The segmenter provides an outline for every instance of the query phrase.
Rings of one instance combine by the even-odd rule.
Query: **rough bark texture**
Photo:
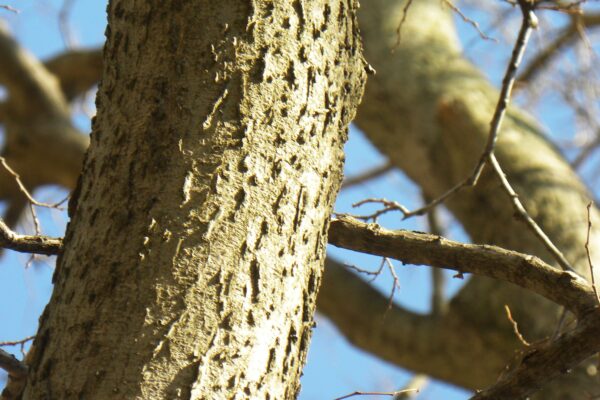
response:
[[[397,40],[396,31],[406,3],[393,0],[373,0],[363,7],[359,15],[367,59],[378,72],[368,83],[363,103],[357,115],[357,123],[369,138],[392,163],[406,172],[433,199],[470,174],[483,148],[498,93],[473,66],[464,59],[455,33],[451,13],[436,0],[413,1],[402,29],[402,40],[399,48],[392,52]],[[481,389],[495,382],[519,345],[503,310],[504,303],[509,305],[525,336],[530,340],[537,340],[553,334],[561,309],[554,304],[515,287],[485,278],[471,279],[451,303],[449,313],[440,321],[420,318],[400,309],[393,310],[387,315],[399,314],[396,326],[405,321],[407,325],[401,330],[381,328],[375,337],[367,337],[372,325],[352,323],[365,319],[357,314],[365,310],[341,301],[343,290],[329,290],[345,281],[355,282],[342,271],[336,271],[338,281],[325,283],[319,306],[357,346],[412,370],[428,374],[468,388]],[[577,270],[587,276],[589,268],[585,259],[586,207],[590,197],[584,186],[562,157],[543,136],[543,130],[525,113],[511,108],[500,137],[496,154],[529,211]],[[538,256],[547,261],[552,261],[545,249],[520,221],[514,219],[511,205],[496,179],[485,173],[476,189],[462,193],[446,203],[475,242],[494,244]],[[578,399],[597,388],[597,377],[573,373],[558,381],[540,396],[545,399]],[[352,301],[361,304],[378,302],[376,292],[364,291],[365,296]],[[591,248],[600,247],[600,238],[597,229],[592,232]],[[346,293],[360,294],[353,285]],[[593,218],[599,217],[595,208]]]
[[[199,15],[176,10],[182,3],[168,2],[151,16],[142,6],[136,19],[129,12],[118,15],[119,24],[135,23],[141,37],[113,28],[112,47],[128,48],[110,68],[112,93],[105,89],[103,105],[94,136],[96,141],[87,164],[89,176],[82,185],[87,210],[75,219],[67,241],[87,246],[63,258],[57,284],[63,291],[51,303],[61,305],[45,317],[44,333],[37,342],[47,349],[38,357],[31,390],[55,390],[73,384],[74,394],[103,385],[120,391],[132,383],[125,381],[136,374],[134,363],[148,361],[145,374],[151,376],[160,358],[173,357],[190,367],[179,374],[184,380],[196,371],[197,357],[187,361],[175,345],[184,334],[181,319],[191,316],[176,314],[187,305],[203,282],[196,282],[199,271],[185,261],[194,259],[202,269],[215,268],[199,232],[213,226],[209,240],[225,229],[238,233],[249,212],[258,215],[270,200],[245,191],[259,201],[260,209],[241,208],[226,228],[222,219],[211,225],[201,204],[222,205],[224,212],[231,208],[231,194],[220,190],[251,175],[269,177],[275,158],[283,168],[274,189],[278,194],[282,180],[299,178],[290,162],[290,141],[307,129],[303,121],[337,116],[322,106],[309,107],[322,84],[307,88],[309,70],[293,64],[294,93],[310,94],[305,101],[309,115],[286,125],[301,111],[284,116],[279,89],[283,67],[274,51],[266,42],[280,43],[304,27],[299,39],[311,50],[311,35],[327,50],[332,33],[340,31],[330,19],[327,35],[308,26],[320,14],[298,14],[306,2],[295,1],[293,10],[286,1],[271,10],[274,31],[289,18],[289,28],[255,43],[258,24],[246,21],[247,29],[235,28],[225,15],[231,15],[242,5],[219,4],[223,31],[221,38],[201,36],[216,18],[192,18]],[[364,3],[360,16],[369,59],[378,72],[369,85],[358,123],[380,149],[433,197],[467,175],[482,148],[497,93],[473,67],[463,60],[448,10],[441,9],[439,0],[414,0],[402,29],[402,46],[392,53],[405,2],[373,0]],[[438,318],[414,314],[396,306],[387,312],[388,299],[338,265],[327,269],[319,306],[353,343],[391,362],[468,388],[479,389],[493,383],[512,358],[518,343],[502,309],[507,302],[527,339],[534,341],[553,331],[558,309],[554,305],[515,288],[485,279],[473,279],[450,305],[448,313]],[[0,80],[11,96],[0,104],[0,116],[7,139],[2,153],[31,189],[51,182],[73,189],[87,140],[69,124],[67,102],[97,79],[98,53],[65,55],[43,65],[30,56],[2,31],[0,35]],[[498,146],[498,157],[532,213],[576,267],[586,269],[584,258],[586,190],[555,150],[542,138],[541,129],[528,117],[513,109]],[[475,241],[494,243],[549,259],[544,249],[518,221],[512,221],[512,210],[494,179],[485,178],[476,191],[458,197],[448,204]],[[246,70],[222,76],[231,69],[233,37],[245,46],[242,55],[261,53],[262,79],[241,95],[238,76],[261,77]],[[596,393],[596,377],[573,372],[539,396],[545,399],[581,399],[585,392]],[[164,319],[177,341],[169,336],[155,356],[145,357],[142,344],[170,331],[158,323],[155,309],[148,309],[148,317],[129,312],[151,296],[172,316]],[[237,265],[229,287],[226,273],[217,274],[208,291],[198,294],[202,300],[219,290],[239,293],[240,283],[252,272],[247,259]],[[281,137],[286,145],[276,152],[270,147],[238,171],[228,171],[230,161],[242,158],[238,151],[256,148],[257,132],[274,141]],[[13,227],[24,203],[11,175],[0,172],[0,198],[12,202],[4,218]],[[255,107],[265,118],[240,127],[232,122],[230,101]],[[187,192],[190,198],[180,211],[154,216],[155,208]],[[98,296],[107,289],[132,297],[113,317],[106,311],[118,301]],[[94,377],[87,376],[85,359],[91,357],[119,366],[94,370]],[[62,372],[69,359],[62,346],[71,350],[78,369],[61,376],[54,371],[54,362]],[[282,197],[284,209],[291,209],[298,185]],[[226,148],[227,160],[211,158],[211,146]],[[101,350],[96,344],[108,340],[115,345],[114,353]],[[321,60],[320,52],[298,54],[316,64]],[[190,235],[177,254],[175,242],[183,232]],[[268,268],[283,270],[276,255],[268,259]],[[97,144],[118,143],[113,151],[101,153]],[[272,228],[260,241],[261,247],[274,242]],[[201,181],[207,175],[213,177],[216,194]],[[174,283],[184,282],[186,294],[182,298]],[[98,182],[103,182],[102,192],[86,192]],[[215,64],[197,67],[206,54]],[[175,137],[181,138],[182,148],[173,155]],[[129,337],[137,323],[144,336]],[[268,8],[257,7],[260,19],[269,15]],[[227,147],[242,138],[243,150]],[[145,260],[129,263],[141,249]],[[200,302],[202,313],[217,306]],[[148,242],[134,236],[147,229]],[[220,257],[216,262],[228,269],[228,258]],[[141,72],[136,83],[132,81],[133,68]],[[114,340],[116,330],[122,330],[125,339]],[[264,263],[265,254],[249,253]],[[209,120],[207,132],[197,126]],[[131,84],[131,92],[115,85]],[[141,204],[157,198],[153,207]],[[115,392],[112,396],[126,399],[126,394]],[[178,46],[184,38],[194,44]],[[132,156],[145,162],[130,164]],[[235,304],[229,302],[222,305],[227,311]],[[77,63],[72,73],[64,67]],[[269,291],[260,284],[261,296]],[[274,111],[265,111],[270,100]],[[592,249],[599,247],[594,235]],[[252,55],[245,66],[252,68]],[[166,165],[175,169],[166,175]]]
[[[57,264],[54,293],[42,319],[30,363],[31,373],[23,398],[149,399],[294,398],[311,333],[317,288],[320,283],[329,214],[339,186],[347,128],[361,96],[364,74],[353,0],[323,1],[166,1],[141,4],[131,0],[110,1],[103,81],[97,97],[98,111],[81,181],[69,207],[74,213],[65,237],[65,250]]]

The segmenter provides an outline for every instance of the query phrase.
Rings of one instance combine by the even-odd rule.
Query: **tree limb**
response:
[[[546,341],[534,346],[525,352],[518,366],[512,371],[500,379],[498,383],[472,397],[472,400],[488,400],[521,399],[537,391],[541,385],[561,374],[566,374],[583,361],[600,351],[600,313],[596,311],[587,315],[578,325],[577,328],[562,335],[554,341]]]
[[[0,348],[0,368],[4,369],[10,376],[18,379],[27,376],[27,367],[21,362],[17,359],[11,354]]]
[[[46,68],[58,78],[63,92],[67,100],[71,101],[76,97],[88,90],[100,80],[102,72],[102,49],[91,49],[89,50],[72,50],[61,54],[45,62]]]
[[[515,340],[505,347],[501,346],[492,346],[486,335],[481,335],[480,327],[469,324],[461,313],[456,304],[450,303],[448,312],[440,317],[416,314],[393,303],[390,308],[389,296],[382,294],[343,265],[328,257],[321,289],[317,300],[319,312],[325,315],[344,335],[352,344],[382,359],[419,373],[473,390],[488,386],[507,363],[507,354],[511,354],[519,342]],[[477,361],[485,351],[487,362],[477,366]]]
[[[390,231],[373,224],[367,224],[351,218],[344,217],[331,222],[329,233],[329,243],[339,247],[370,254],[393,258],[409,264],[422,264],[440,268],[452,269],[464,273],[472,273],[512,283],[539,294],[565,307],[577,315],[581,315],[598,306],[593,289],[586,280],[573,273],[560,271],[534,256],[527,255],[493,246],[465,244],[452,241],[436,235],[407,231]]]
[[[43,236],[20,235],[11,230],[1,219],[0,222],[0,247],[1,247],[24,253],[31,253],[47,255],[58,255],[62,250],[62,239]]]

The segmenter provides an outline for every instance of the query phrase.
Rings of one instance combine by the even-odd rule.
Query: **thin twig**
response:
[[[419,389],[404,389],[399,391],[383,392],[374,392],[356,391],[351,393],[334,399],[335,400],[341,400],[356,396],[363,396],[367,395],[378,396],[396,396],[399,394],[409,392],[418,392]]]
[[[35,338],[35,334],[34,336],[30,336],[20,340],[14,341],[10,341],[0,342],[0,347],[7,346],[19,346],[21,354],[22,354],[24,358],[26,354],[25,351],[25,344]]]
[[[0,247],[1,247],[24,253],[31,253],[49,255],[58,255],[62,250],[63,243],[62,239],[43,236],[37,236],[21,235],[14,232],[0,219]]]
[[[4,167],[6,171],[14,177],[16,182],[18,185],[20,190],[31,203],[37,206],[49,208],[62,209],[60,206],[61,203],[50,204],[38,201],[34,199],[21,180],[19,174],[10,167],[7,163],[5,157],[0,157],[0,164]]]
[[[509,197],[518,216],[542,243],[561,267],[563,270],[567,271],[576,272],[562,253],[553,243],[550,239],[528,213],[519,199],[517,194],[512,187],[507,179],[505,174],[498,162],[494,154],[491,154],[489,158],[491,164],[497,176],[501,180],[502,187]]]
[[[578,14],[582,12],[580,6],[588,0],[578,0],[570,3],[557,4],[547,5],[541,4],[537,6],[537,8],[547,10],[557,11],[569,14]],[[549,2],[554,3],[554,0]]]
[[[22,345],[34,339],[35,337],[35,335],[31,336],[29,336],[23,339],[14,341],[6,341],[0,342],[0,347]]]
[[[505,309],[509,322],[512,324],[513,330],[517,338],[525,347],[529,347],[531,345],[530,344],[523,336],[519,331],[517,322],[513,319],[510,309],[508,305],[504,305]]]
[[[444,315],[447,310],[447,302],[445,298],[445,276],[443,270],[436,268],[431,268],[432,289],[431,300],[431,314],[436,317]],[[437,208],[432,208],[430,212],[427,215],[427,219],[430,233],[440,236],[443,236],[443,232],[439,222]],[[423,193],[423,199],[428,202],[427,196]]]
[[[600,303],[600,296],[599,296],[595,280],[594,267],[590,253],[589,245],[591,228],[592,228],[591,213],[591,208],[594,202],[590,202],[587,206],[587,235],[586,239],[585,246],[590,272],[591,277],[592,287],[595,293],[599,303]]]
[[[70,25],[68,19],[73,6],[75,0],[64,0],[59,12],[58,16],[59,28],[63,41],[65,45],[68,49],[72,49],[74,46],[74,40]]]
[[[397,39],[396,43],[393,48],[392,51],[396,50],[399,46],[401,41],[401,30],[403,25],[406,20],[408,13],[408,11],[413,2],[413,0],[408,0],[404,6],[401,20],[398,25],[396,33],[397,33]]]
[[[482,39],[491,41],[498,42],[498,40],[485,34],[480,28],[479,23],[473,20],[468,17],[455,5],[449,0],[443,0],[443,3],[447,5],[452,11],[459,15],[464,22],[472,25]]]
[[[385,319],[385,315],[386,316],[388,311],[392,308],[393,304],[393,300],[396,290],[401,290],[399,281],[400,282],[393,265],[389,258],[385,257],[384,256],[383,261],[386,265],[387,265],[391,275],[392,275],[393,279],[393,284],[388,301],[388,306],[385,313],[384,314],[383,318]]]
[[[383,261],[379,267],[376,271],[371,271],[349,264],[344,264],[344,267],[349,268],[347,269],[353,270],[359,273],[369,275],[374,277],[368,282],[372,282],[380,275],[384,265]]]
[[[379,177],[393,170],[394,166],[389,162],[384,163],[386,164],[374,168],[354,177],[350,177],[344,180],[342,184],[342,189],[347,189],[365,182]]]
[[[536,55],[536,56],[529,64],[525,66],[524,70],[516,80],[520,83],[525,83],[529,82],[558,54],[560,49],[566,46],[576,39],[577,28],[576,25],[577,23],[575,18],[570,25],[562,31],[559,34],[548,46]]]

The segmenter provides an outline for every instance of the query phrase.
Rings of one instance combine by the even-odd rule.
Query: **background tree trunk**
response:
[[[451,11],[435,0],[414,1],[402,26],[400,46],[396,48],[398,28],[406,3],[393,0],[373,0],[358,13],[367,58],[378,73],[369,80],[356,122],[376,147],[420,186],[429,197],[436,198],[470,174],[484,147],[498,94],[477,69],[464,59],[455,30]],[[400,308],[386,314],[385,324],[378,323],[386,310],[388,300],[355,279],[348,271],[331,262],[319,301],[319,309],[329,317],[353,343],[398,365],[471,389],[481,389],[493,384],[521,347],[504,312],[504,304],[509,305],[521,331],[529,341],[540,340],[554,334],[561,310],[557,305],[516,287],[489,279],[472,277],[451,302],[449,312],[442,318],[417,315]],[[585,250],[587,226],[586,207],[592,196],[558,151],[547,141],[541,128],[532,118],[516,108],[510,108],[496,148],[497,157],[530,213],[580,273],[589,276]],[[446,203],[475,243],[495,244],[553,261],[546,250],[521,221],[515,219],[511,203],[493,174],[485,173],[477,187],[462,192]],[[572,373],[555,382],[538,396],[544,399],[579,399],[597,389],[597,379],[584,366],[576,373]],[[600,248],[600,236],[596,227],[592,232],[591,248]],[[597,220],[599,212],[594,208],[591,217]],[[343,293],[353,293],[351,300]]]
[[[294,399],[311,332],[316,294],[319,287],[329,216],[340,182],[346,131],[362,92],[364,73],[353,0],[323,1],[180,2],[174,1],[141,4],[130,0],[110,1],[102,83],[97,98],[97,113],[81,180],[69,206],[74,213],[66,233],[64,254],[58,259],[53,296],[41,319],[31,358],[29,381],[24,394],[25,399],[242,398]]]

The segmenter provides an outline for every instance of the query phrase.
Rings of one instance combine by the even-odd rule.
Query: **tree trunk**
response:
[[[110,1],[103,78],[97,99],[98,110],[82,177],[69,207],[73,214],[65,238],[65,250],[57,263],[54,294],[41,319],[31,358],[29,380],[24,393],[25,399],[146,399],[295,398],[311,332],[316,295],[320,282],[329,215],[339,187],[347,129],[361,95],[365,77],[353,0],[324,1],[172,1],[140,3],[129,0]]]

